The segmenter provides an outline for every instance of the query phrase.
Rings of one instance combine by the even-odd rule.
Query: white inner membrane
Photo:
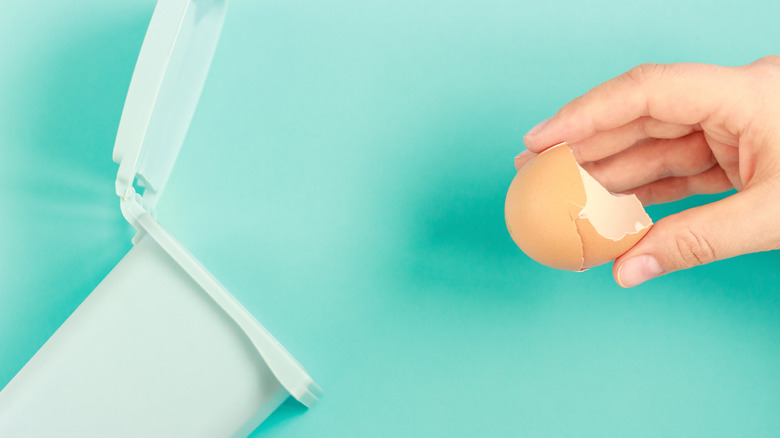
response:
[[[586,195],[586,204],[579,214],[580,218],[587,219],[599,234],[606,238],[614,240],[619,240],[627,234],[636,232],[651,225],[652,221],[645,211],[640,201],[633,195],[612,194],[608,191],[578,164]]]

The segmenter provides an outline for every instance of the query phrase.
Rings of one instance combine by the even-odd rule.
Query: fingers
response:
[[[624,125],[608,131],[599,132],[588,138],[576,143],[568,143],[579,162],[597,161],[627,149],[638,142],[649,138],[664,139],[672,139],[685,136],[701,129],[699,125],[690,125],[662,122],[649,117],[641,117]]]
[[[696,194],[713,194],[722,193],[733,188],[732,184],[723,169],[716,165],[705,172],[687,177],[669,177],[626,191],[635,195],[645,206],[676,201]]]
[[[534,157],[537,155],[531,151],[525,150],[516,156],[514,160],[515,167],[518,172],[523,165],[524,165]]]
[[[705,134],[706,141],[714,157],[722,168],[724,169],[728,178],[736,189],[740,190],[744,187],[742,175],[740,171],[739,154],[739,148],[734,146],[719,139],[715,139],[708,134]],[[746,176],[745,182],[750,178]]]
[[[776,182],[751,187],[717,202],[685,211],[665,218],[656,223],[639,243],[615,261],[612,272],[618,284],[624,287],[632,287],[650,279],[667,273],[743,254],[780,248],[780,231],[776,225],[780,214],[780,203],[771,202],[780,195]]]
[[[527,148],[536,153],[562,141],[578,143],[600,132],[613,130],[643,117],[650,117],[659,121],[674,124],[695,126],[723,107],[728,107],[733,98],[733,87],[729,86],[734,76],[730,68],[704,64],[643,64],[598,86],[562,107],[552,118],[530,131],[524,139]]]
[[[552,117],[533,128],[523,139],[528,150],[515,160],[519,168],[535,154],[563,141],[567,142],[580,163],[611,191],[632,191],[646,204],[672,201],[698,193],[715,193],[735,188],[741,191],[720,201],[670,216],[659,221],[639,243],[615,261],[613,273],[620,286],[632,287],[658,275],[746,253],[780,248],[780,201],[780,154],[777,149],[780,133],[777,122],[780,73],[780,57],[772,55],[743,67],[724,67],[700,64],[644,64],[598,86],[567,104]]]
[[[716,161],[703,135],[698,132],[678,139],[666,140],[648,140],[619,153],[598,161],[590,163],[583,163],[582,167],[611,192],[624,192],[649,183],[669,177],[693,176],[706,171],[715,165]]]
[[[721,167],[716,164],[715,159],[702,133],[697,132],[678,139],[664,140],[648,140],[617,154],[596,162],[581,164],[584,169],[612,193],[631,193],[636,195],[644,205],[648,205],[674,201],[695,194],[709,194],[720,193],[734,188],[733,183]],[[537,155],[527,150],[515,157],[515,166],[517,170]]]

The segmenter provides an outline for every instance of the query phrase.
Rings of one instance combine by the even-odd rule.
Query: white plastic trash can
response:
[[[205,268],[156,221],[154,207],[166,183],[196,107],[220,33],[226,5],[224,0],[160,0],[152,17],[131,82],[114,149],[114,160],[120,165],[116,185],[123,214],[137,231],[132,249],[0,393],[0,438],[64,436],[71,437],[246,437],[290,395],[308,407],[317,400],[322,391],[299,364]]]

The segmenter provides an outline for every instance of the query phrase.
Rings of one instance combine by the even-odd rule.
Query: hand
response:
[[[615,261],[612,273],[620,286],[632,287],[659,275],[743,254],[780,248],[780,56],[770,56],[741,67],[725,67],[702,64],[643,64],[596,87],[565,105],[552,117],[530,130],[523,140],[528,149],[515,159],[518,169],[538,152],[565,140],[582,166],[613,193],[635,193],[645,205],[672,201],[695,194],[718,193],[734,188],[738,192],[719,201],[666,217],[657,222],[639,243]]]

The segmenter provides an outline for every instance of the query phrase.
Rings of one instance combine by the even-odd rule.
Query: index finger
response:
[[[551,118],[531,130],[524,138],[525,145],[530,150],[537,153],[553,145],[564,141],[572,143],[584,140],[599,132],[608,131],[625,125],[641,117],[651,117],[659,121],[680,124],[694,125],[703,121],[729,101],[729,93],[735,92],[729,84],[733,78],[733,68],[706,64],[681,63],[677,64],[642,64],[596,87],[565,105]]]

